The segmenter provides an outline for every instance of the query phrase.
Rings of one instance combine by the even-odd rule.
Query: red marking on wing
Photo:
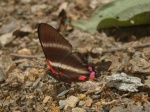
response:
[[[88,77],[84,76],[79,76],[78,79],[80,81],[82,81],[86,79]]]
[[[95,72],[93,70],[90,74],[89,78],[92,79],[96,78],[95,77]]]
[[[89,71],[92,71],[92,67],[90,66],[88,67]]]
[[[50,69],[53,74],[57,74],[59,73],[55,71],[51,65],[49,60],[47,58],[46,60],[48,65]]]

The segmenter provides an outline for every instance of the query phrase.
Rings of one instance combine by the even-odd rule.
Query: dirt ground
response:
[[[150,42],[150,38],[147,36],[137,38],[133,35],[127,39],[129,41],[120,41],[112,36],[108,36],[102,32],[90,33],[74,27],[70,24],[70,20],[77,20],[81,18],[88,19],[97,6],[109,2],[109,0],[57,0],[42,0],[38,1],[34,0],[1,0],[0,3],[0,112],[109,112],[150,112]],[[70,42],[73,47],[73,51],[77,51],[83,53],[88,60],[89,63],[95,63],[103,61],[111,61],[112,63],[108,71],[102,72],[100,77],[95,80],[90,80],[83,82],[74,82],[70,84],[58,81],[46,74],[47,65],[45,59],[37,34],[37,29],[38,23],[47,23],[59,29],[62,35]],[[138,87],[134,90],[127,88],[123,90],[116,87],[109,87],[106,81],[106,77],[124,72],[128,76],[136,77],[143,85]],[[64,9],[66,13],[65,17],[59,14]],[[121,85],[124,80],[121,80],[118,84]],[[62,17],[66,22],[60,21]],[[130,84],[130,80],[129,82],[125,84]]]

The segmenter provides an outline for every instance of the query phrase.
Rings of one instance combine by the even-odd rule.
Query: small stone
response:
[[[21,85],[22,84],[24,84],[25,80],[25,76],[20,69],[17,68],[13,70],[8,74],[8,79],[7,77],[6,81],[11,87],[17,87]]]
[[[74,96],[71,96],[66,99],[67,106],[74,107],[75,107],[79,100],[79,98]]]
[[[44,106],[38,102],[36,104],[37,108],[36,106],[36,111],[39,112],[43,111]]]
[[[83,106],[85,103],[85,101],[79,101],[78,105],[81,106]]]
[[[15,38],[12,34],[12,31],[11,33],[7,33],[0,36],[0,44],[4,46],[5,45],[9,43]]]
[[[11,32],[18,27],[18,25],[16,21],[12,21],[6,24],[4,24],[2,25],[0,35],[5,34],[3,35],[8,34],[10,33],[8,32]],[[7,41],[8,41],[8,40],[7,39]]]
[[[3,51],[0,50],[0,55],[2,55]]]
[[[4,81],[5,79],[6,74],[5,74],[4,70],[0,67],[0,82]]]
[[[65,90],[59,94],[58,93],[58,97],[60,97],[66,94],[66,92],[67,94],[69,90]]]
[[[102,48],[93,48],[92,51],[92,53],[97,54],[101,54],[103,50]]]
[[[72,111],[73,112],[88,112],[86,110],[82,108],[76,107],[77,108],[73,108]]]
[[[64,100],[60,100],[59,103],[59,109],[63,109],[66,105],[66,101]]]
[[[29,3],[33,0],[21,0],[22,3]]]
[[[148,112],[150,111],[150,106],[146,103],[144,103],[144,110]]]
[[[42,78],[40,78],[36,79],[36,80],[33,84],[33,88],[35,88],[39,83],[41,79]]]
[[[87,7],[88,7],[89,2],[86,0],[75,0],[75,2],[77,6],[77,8],[82,9],[86,8]]]
[[[119,112],[123,111],[124,107],[123,109],[123,106],[115,106],[117,107],[113,107],[110,111],[111,112]]]
[[[87,96],[84,94],[78,94],[78,98],[81,99],[83,99]]]
[[[48,102],[48,101],[51,97],[50,96],[46,96],[43,101],[44,104]]]
[[[31,55],[31,50],[27,49],[28,48],[24,48],[20,50],[19,49],[18,54],[25,55]]]
[[[143,86],[143,83],[141,83],[141,79],[137,77],[130,76],[125,73],[121,72],[123,73],[112,74],[111,76],[107,76],[106,78],[107,82],[107,86],[112,87],[114,87],[118,89],[119,90],[126,91],[135,92],[139,90],[137,89],[139,86]]]
[[[48,6],[45,4],[41,4],[37,5],[33,5],[31,8],[31,12],[33,13],[36,13],[41,10],[46,9]]]
[[[86,102],[86,106],[90,107],[92,105],[93,101],[89,96],[85,101]]]
[[[42,87],[40,87],[42,92],[46,91],[48,89],[48,85],[46,83],[42,83],[40,86]]]
[[[100,95],[92,95],[91,97],[92,99],[96,99],[100,98]]]

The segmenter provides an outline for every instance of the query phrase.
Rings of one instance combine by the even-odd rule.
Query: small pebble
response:
[[[41,78],[40,78],[36,79],[36,80],[33,84],[33,88],[35,88],[38,84],[40,82]]]
[[[46,91],[48,89],[48,85],[45,83],[41,84],[41,88],[40,86],[42,92]]]
[[[79,98],[74,96],[71,96],[66,99],[67,106],[74,107],[75,107],[79,100]]]
[[[72,111],[73,112],[88,112],[86,110],[82,108],[76,107],[77,108],[73,108]]]
[[[67,93],[68,93],[69,90],[65,90],[59,94],[58,93],[58,97],[65,95]]]
[[[51,97],[50,96],[46,96],[43,101],[44,104],[48,102],[48,101]]]
[[[92,95],[91,98],[93,99],[97,99],[101,96],[99,95]]]
[[[20,50],[19,49],[18,54],[25,55],[31,55],[31,50],[27,49],[28,48],[24,48]]]
[[[0,82],[4,81],[5,79],[5,75],[4,71],[0,66]]]
[[[93,100],[89,97],[84,101],[86,102],[86,106],[90,107],[92,104]]]
[[[84,94],[78,94],[78,98],[81,99],[83,99],[87,96]]]
[[[85,101],[79,101],[78,105],[81,106],[83,106],[85,103]]]
[[[60,100],[59,103],[59,109],[63,109],[66,105],[66,101],[64,100]]]

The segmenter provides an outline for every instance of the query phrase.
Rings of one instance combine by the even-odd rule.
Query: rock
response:
[[[144,84],[148,86],[150,89],[150,76],[147,76],[147,78],[144,82]]]
[[[58,12],[59,14],[62,10],[66,10],[68,6],[68,2],[64,2],[59,6]]]
[[[88,6],[89,2],[86,0],[75,0],[75,1],[77,8],[82,9],[86,8]]]
[[[40,88],[42,92],[46,91],[48,89],[48,85],[45,83],[40,83]]]
[[[149,104],[145,103],[144,104],[144,109],[146,112],[150,112],[150,108]]]
[[[26,4],[31,2],[33,0],[21,0],[22,3]]]
[[[33,5],[31,8],[31,11],[33,14],[38,12],[39,11],[47,8],[48,6],[45,4],[41,4],[37,5]]]
[[[85,103],[85,101],[79,101],[78,105],[81,106],[83,106]]]
[[[84,94],[78,94],[78,98],[81,99],[83,99],[87,96]]]
[[[74,107],[75,107],[79,100],[79,98],[74,96],[71,96],[67,98],[66,101],[67,105],[65,106]]]
[[[111,112],[120,112],[124,110],[123,106],[115,106],[117,107],[113,107],[110,111]]]
[[[126,110],[127,110],[127,112],[130,112],[128,111],[132,112],[143,112],[142,109],[142,107],[137,105],[132,105],[128,106]]]
[[[92,105],[93,101],[90,97],[86,97],[88,98],[85,100],[87,108],[88,107],[90,107]]]
[[[14,31],[18,26],[16,22],[14,21],[11,22],[7,24],[4,24],[1,28],[0,36],[2,34],[8,34],[10,32]]]
[[[46,96],[43,101],[44,104],[48,102],[48,101],[51,97],[50,96]]]
[[[97,0],[93,0],[91,1],[89,6],[93,9],[95,9],[98,3],[98,1]]]
[[[4,54],[3,53],[2,49],[1,51],[0,49],[0,55]]]
[[[4,71],[6,74],[7,76],[8,74],[9,73],[15,68],[15,65],[13,61],[12,62],[12,57],[9,55],[2,55],[0,58],[0,66]]]
[[[73,112],[88,112],[86,110],[82,108],[76,107],[77,108],[73,108],[72,111]]]
[[[6,81],[11,87],[17,87],[23,84],[24,84],[25,80],[25,75],[23,73],[20,69],[17,68],[15,69],[11,72],[8,74],[8,79],[7,77]]]
[[[103,49],[101,48],[93,48],[91,52],[95,54],[102,54]]]
[[[0,67],[0,82],[4,81],[5,79],[6,74],[5,74],[4,70]]]
[[[39,83],[41,79],[42,78],[40,78],[36,79],[36,80],[33,84],[32,88],[35,88]]]
[[[140,86],[143,86],[142,82],[141,84],[141,79],[137,77],[133,77],[126,74],[122,72],[123,73],[118,74],[114,74],[110,76],[108,76],[106,77],[107,81],[107,86],[112,87],[114,87],[118,89],[119,90],[126,91],[135,92],[139,91],[136,89]]]
[[[38,112],[39,112],[43,111],[44,107],[45,106],[41,105],[39,102],[35,105],[37,105],[36,110]]]
[[[59,109],[63,109],[66,105],[66,101],[64,100],[60,100],[59,103]]]
[[[96,99],[100,98],[100,95],[92,95],[91,97],[92,99]]]
[[[101,87],[99,82],[89,81],[87,81],[83,83],[78,83],[78,84],[80,87],[80,91],[84,92],[87,91],[91,91],[89,90],[95,91],[93,90],[97,91],[101,90]]]
[[[60,97],[68,93],[69,90],[65,90],[59,94],[58,93],[58,97]]]
[[[24,48],[20,50],[19,49],[18,54],[25,55],[31,55],[31,50],[27,49],[28,48]]]
[[[12,33],[11,31],[11,33],[7,33],[0,36],[0,44],[3,46],[9,43],[15,38]]]

